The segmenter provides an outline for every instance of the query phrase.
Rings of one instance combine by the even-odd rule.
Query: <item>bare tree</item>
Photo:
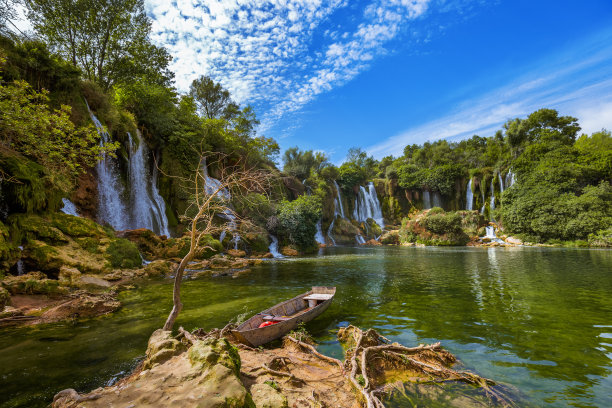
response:
[[[198,254],[207,249],[213,250],[209,245],[203,244],[203,239],[208,235],[217,235],[230,227],[236,231],[241,224],[248,223],[248,220],[243,219],[232,209],[231,200],[239,198],[248,200],[247,194],[251,192],[267,193],[268,189],[268,172],[248,167],[245,160],[232,164],[227,164],[227,156],[217,153],[205,153],[200,155],[200,165],[191,178],[183,181],[189,184],[192,196],[192,202],[181,219],[189,225],[190,246],[188,253],[182,258],[175,275],[173,294],[173,307],[163,327],[164,330],[171,330],[179,313],[183,307],[180,296],[181,282],[186,267]],[[216,174],[218,178],[213,178],[208,175],[207,160],[209,165],[217,169]]]

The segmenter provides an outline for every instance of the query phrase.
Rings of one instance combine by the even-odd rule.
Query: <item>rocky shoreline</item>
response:
[[[469,399],[472,407],[513,406],[506,388],[473,373],[453,369],[456,358],[438,344],[407,347],[391,342],[372,330],[364,331],[352,326],[341,328],[338,332],[338,340],[346,350],[345,360],[341,361],[318,353],[308,335],[302,331],[292,332],[285,336],[280,347],[255,349],[236,342],[231,335],[228,325],[222,330],[188,332],[180,328],[178,336],[173,337],[171,332],[159,329],[153,333],[149,341],[145,360],[133,373],[113,385],[81,394],[72,389],[61,390],[53,399],[52,408],[173,406],[207,408],[304,408],[327,407],[359,408],[363,406],[384,407],[383,400],[408,383],[417,387],[432,380],[440,384],[447,382],[465,384],[466,393],[473,394]],[[439,387],[437,392],[430,395],[431,400],[442,398],[449,402],[465,401],[466,397],[463,393],[445,394]]]

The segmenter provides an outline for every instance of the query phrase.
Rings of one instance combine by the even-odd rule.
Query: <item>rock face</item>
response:
[[[251,394],[256,407],[259,408],[288,408],[287,398],[282,395],[273,385],[268,382],[255,384],[251,388]]]
[[[240,357],[237,350],[224,339],[211,339],[197,342],[185,354],[181,343],[171,337],[170,332],[157,330],[150,338],[144,370],[115,386],[96,390],[90,394],[80,395],[71,389],[62,391],[54,397],[53,408],[84,407],[167,407],[230,408],[255,408],[251,396],[240,379]]]
[[[149,369],[166,361],[172,357],[179,354],[184,351],[184,346],[177,340],[172,337],[171,331],[165,331],[161,329],[157,329],[150,337],[146,353],[146,358],[143,364],[143,369]]]
[[[3,310],[5,306],[10,305],[10,294],[7,290],[0,286],[0,311],[2,311]]]

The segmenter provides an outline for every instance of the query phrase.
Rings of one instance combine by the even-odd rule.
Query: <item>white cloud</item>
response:
[[[348,0],[270,0],[254,2],[250,0],[146,0],[146,11],[153,18],[152,40],[167,47],[174,58],[171,67],[176,74],[176,84],[180,91],[188,90],[190,83],[201,75],[206,75],[223,84],[238,102],[255,104],[262,119],[261,129],[266,130],[287,113],[298,111],[317,96],[349,81],[369,66],[376,57],[385,53],[384,45],[395,38],[408,26],[408,22],[423,15],[427,10],[431,0],[371,0],[362,11],[351,8]],[[343,21],[331,21],[331,16],[341,10],[355,15]]]

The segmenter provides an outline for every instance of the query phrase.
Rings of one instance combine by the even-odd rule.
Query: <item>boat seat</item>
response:
[[[303,299],[306,300],[328,300],[332,298],[333,298],[334,295],[332,294],[324,294],[316,293],[304,297]]]
[[[262,317],[263,320],[270,321],[284,321],[292,319],[289,317],[278,316],[268,315],[266,315]]]

